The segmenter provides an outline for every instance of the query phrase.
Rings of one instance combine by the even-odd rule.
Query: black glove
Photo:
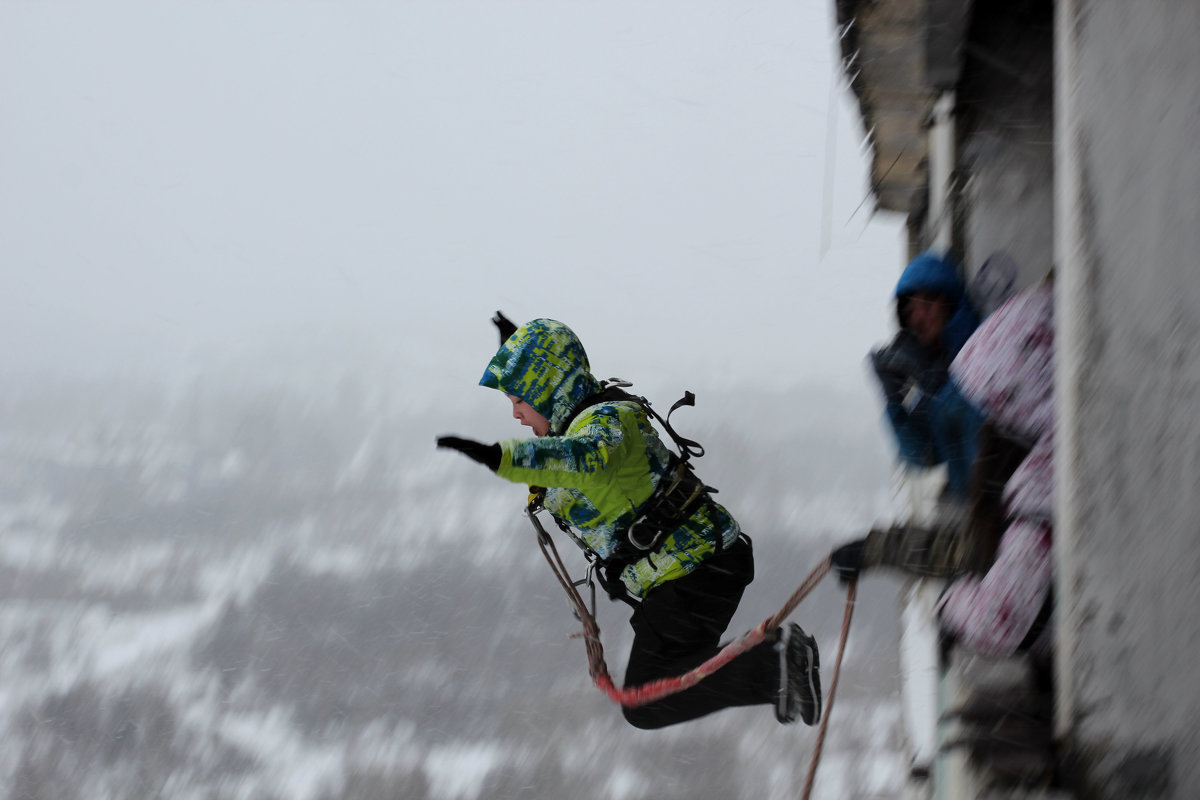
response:
[[[451,436],[443,436],[436,439],[437,448],[446,448],[456,450],[477,462],[486,466],[493,471],[497,471],[501,462],[502,452],[499,444],[486,444],[474,440]]]
[[[895,373],[911,379],[918,379],[933,359],[931,355],[910,332],[903,330],[896,334],[886,346],[877,350],[872,354],[877,370]]]
[[[871,351],[869,358],[872,367],[882,388],[885,399],[887,403],[898,406],[902,404],[906,387],[910,380],[904,374],[890,368],[885,349]]]
[[[887,346],[870,352],[870,360],[883,388],[886,399],[890,402],[900,403],[909,383],[919,381],[930,364],[930,359],[914,336],[906,331],[900,331]]]
[[[840,582],[845,585],[857,579],[863,563],[865,540],[857,540],[841,546],[834,550],[831,555],[832,566]]]
[[[501,311],[497,310],[495,315],[491,320],[496,326],[499,332],[500,345],[503,345],[512,334],[516,332],[518,326],[506,317]]]

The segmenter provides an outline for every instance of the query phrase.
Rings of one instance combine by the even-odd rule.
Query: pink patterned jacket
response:
[[[951,375],[964,395],[1007,433],[1028,442],[1033,448],[1005,486],[1004,497],[1010,524],[1001,538],[995,562],[986,574],[966,576],[955,581],[942,597],[939,613],[942,627],[964,645],[985,656],[1001,657],[1013,654],[1032,629],[1051,589],[1052,575],[1053,450],[1054,438],[1054,335],[1052,286],[1044,285],[1013,297],[991,315],[970,338],[951,366]],[[1048,646],[1049,634],[1042,634],[1034,647],[1043,650]]]

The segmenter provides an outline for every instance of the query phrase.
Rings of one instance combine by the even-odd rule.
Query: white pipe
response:
[[[1075,522],[1080,502],[1074,465],[1079,461],[1080,432],[1077,428],[1076,413],[1081,403],[1079,388],[1088,361],[1082,355],[1084,331],[1091,311],[1087,306],[1087,264],[1082,250],[1083,234],[1080,213],[1080,153],[1076,145],[1077,125],[1073,88],[1076,82],[1076,43],[1073,35],[1078,13],[1076,0],[1057,0],[1055,24],[1055,167],[1056,361],[1055,525],[1056,619],[1056,736],[1067,738],[1076,711],[1074,707],[1075,677],[1071,668],[1077,644],[1071,622],[1074,612],[1072,587],[1078,584],[1073,545],[1078,533]]]
[[[927,225],[932,247],[941,252],[947,252],[953,244],[953,213],[952,180],[955,156],[955,130],[953,114],[955,103],[955,94],[953,90],[942,91],[934,106],[929,141],[929,217]]]

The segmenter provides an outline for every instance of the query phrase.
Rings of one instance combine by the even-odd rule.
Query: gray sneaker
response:
[[[799,625],[792,623],[781,629],[774,647],[779,654],[780,666],[780,684],[776,709],[776,717],[779,722],[785,724],[793,723],[798,717],[807,725],[812,726],[820,719],[822,702],[819,672],[819,653],[815,638],[806,634]]]

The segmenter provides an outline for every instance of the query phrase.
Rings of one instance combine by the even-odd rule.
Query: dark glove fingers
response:
[[[436,438],[437,448],[445,448],[457,450],[477,462],[485,465],[493,471],[497,471],[500,465],[502,454],[500,444],[486,444],[474,440],[452,436],[444,436]]]
[[[881,387],[886,401],[898,405],[902,403],[904,395],[904,390],[907,380],[903,375],[894,372],[882,371],[877,368],[876,375]]]
[[[896,373],[905,377],[915,379],[927,368],[930,358],[911,334],[901,331],[891,343],[871,354],[877,371]]]
[[[501,311],[497,310],[491,321],[495,324],[499,332],[500,345],[503,345],[517,329],[517,325],[507,318]]]
[[[862,567],[864,546],[863,540],[858,540],[841,546],[834,550],[831,556],[831,563],[838,576],[839,580],[844,584],[856,579]]]

